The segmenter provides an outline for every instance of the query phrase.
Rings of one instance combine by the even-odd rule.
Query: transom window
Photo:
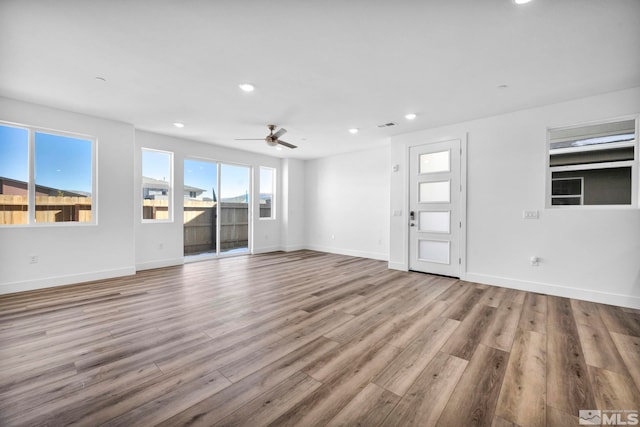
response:
[[[570,206],[638,206],[637,129],[637,122],[635,118],[583,126],[549,130],[548,156],[549,166],[548,205],[553,207]]]

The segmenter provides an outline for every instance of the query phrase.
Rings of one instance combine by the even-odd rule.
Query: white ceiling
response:
[[[627,88],[640,85],[640,0],[536,0],[520,7],[507,0],[266,0],[56,0],[0,0],[0,95],[130,123],[140,129],[279,156],[308,159],[384,144],[391,135]],[[234,138],[258,138],[266,135],[268,122],[289,130],[283,139],[300,147],[295,150],[276,151],[260,141],[234,141]],[[257,90],[248,95],[237,88],[240,82],[253,82]],[[376,125],[393,120],[399,126],[380,130]],[[403,118],[408,111],[419,115],[412,123]],[[361,128],[357,136],[347,133],[350,127]],[[182,130],[171,125],[177,121],[186,123]]]

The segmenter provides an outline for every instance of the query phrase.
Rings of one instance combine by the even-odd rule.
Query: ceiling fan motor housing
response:
[[[277,140],[270,136],[267,136],[265,139],[268,145],[274,147],[278,145]]]

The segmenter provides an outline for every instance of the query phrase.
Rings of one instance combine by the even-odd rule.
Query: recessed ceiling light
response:
[[[414,113],[408,113],[410,114],[406,114],[405,117],[408,120],[412,120],[416,118],[418,116]]]
[[[173,125],[178,128],[183,128],[184,126],[184,124],[179,122],[174,122]]]
[[[352,134],[357,134],[359,130],[358,128],[350,128],[349,131]]]
[[[241,83],[243,84],[239,84],[240,89],[246,92],[251,92],[255,90],[255,86],[249,83]]]
[[[528,3],[533,0],[513,0],[515,4],[521,5],[524,4]]]

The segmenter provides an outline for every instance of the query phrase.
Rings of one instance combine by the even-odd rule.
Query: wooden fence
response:
[[[192,254],[214,249],[216,244],[216,223],[217,215],[215,202],[185,201],[184,214],[184,254]],[[220,209],[220,251],[248,247],[248,205],[244,203],[233,203],[221,202]]]
[[[184,254],[192,254],[215,249],[216,241],[216,202],[209,201],[185,200],[183,217],[184,227]],[[91,222],[91,208],[92,198],[86,197],[36,196],[36,223],[73,221],[74,222]],[[220,232],[220,251],[238,248],[248,247],[248,205],[244,203],[235,203],[221,202],[220,211],[221,215]],[[0,224],[28,224],[28,196],[0,195]],[[168,219],[168,206],[166,200],[143,200],[143,214],[145,219]],[[269,217],[271,206],[261,206],[260,210],[263,215]]]
[[[91,222],[92,218],[91,208],[92,202],[92,197],[37,196],[35,197],[36,208],[35,217],[37,223],[70,222]],[[28,224],[28,197],[20,195],[0,195],[0,224]]]
[[[184,225],[184,254],[193,254],[213,250],[216,246],[216,237],[217,203],[212,201],[185,200],[183,217]],[[248,247],[248,205],[244,203],[221,202],[220,209],[220,251]],[[143,206],[144,217],[148,219],[168,219],[168,214],[167,200],[145,200]]]

